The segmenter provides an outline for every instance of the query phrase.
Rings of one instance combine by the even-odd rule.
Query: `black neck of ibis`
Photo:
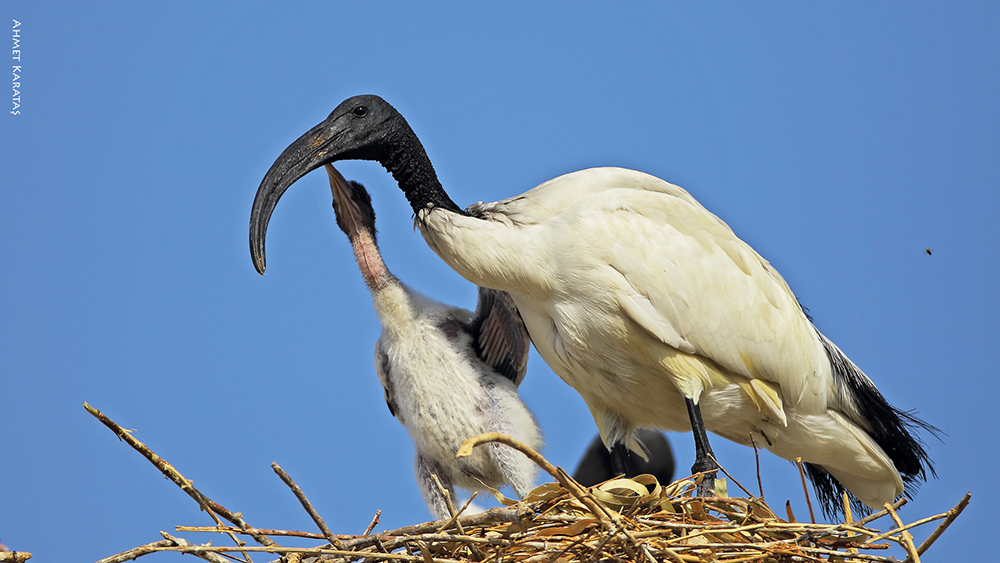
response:
[[[400,115],[403,127],[399,127],[395,134],[391,135],[383,153],[377,159],[396,180],[415,213],[429,207],[442,208],[456,213],[465,214],[463,210],[455,203],[445,191],[423,146],[413,131]]]

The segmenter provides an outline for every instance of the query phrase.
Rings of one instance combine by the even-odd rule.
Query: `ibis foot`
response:
[[[715,483],[718,471],[718,465],[712,458],[706,457],[705,458],[696,460],[691,469],[693,475],[701,474],[701,479],[696,488],[696,494],[700,497],[712,497],[716,496]]]
[[[623,443],[616,443],[610,448],[610,453],[612,472],[615,477],[623,475],[629,478],[636,476],[634,465],[631,459],[631,453],[627,446]]]

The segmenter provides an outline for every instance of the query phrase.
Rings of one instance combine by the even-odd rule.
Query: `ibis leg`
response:
[[[612,469],[612,473],[616,476],[624,475],[627,477],[635,477],[635,470],[634,465],[631,461],[631,453],[628,448],[624,443],[615,443],[610,450],[610,456]]]
[[[714,454],[709,443],[706,430],[699,406],[691,398],[685,398],[692,430],[694,435],[696,459],[692,468],[692,474],[707,472],[697,488],[697,496],[715,496],[714,485],[718,467]]]
[[[448,506],[448,497],[454,498],[454,488],[450,479],[436,462],[418,452],[415,461],[415,471],[417,482],[429,511],[437,519],[445,519],[451,516]],[[434,477],[437,476],[437,484]]]

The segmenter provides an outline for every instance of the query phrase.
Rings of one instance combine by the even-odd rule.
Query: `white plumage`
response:
[[[617,168],[598,168],[560,176],[510,200],[470,206],[467,216],[432,207],[417,212],[417,225],[430,247],[461,275],[472,282],[509,291],[522,314],[537,350],[555,372],[584,396],[606,444],[628,441],[637,427],[655,427],[684,432],[691,429],[683,398],[698,401],[708,430],[744,445],[754,442],[787,459],[800,458],[823,467],[868,506],[877,507],[903,493],[904,484],[896,466],[869,435],[853,396],[838,388],[824,342],[777,271],[683,189],[643,173]]]
[[[520,319],[506,294],[482,288],[477,314],[434,301],[402,284],[384,265],[375,240],[374,212],[362,185],[348,182],[331,166],[327,165],[338,223],[349,237],[362,273],[372,294],[374,309],[384,328],[374,351],[376,371],[383,386],[390,411],[406,427],[416,449],[415,474],[425,502],[435,518],[449,517],[446,501],[431,477],[434,473],[453,497],[455,486],[477,491],[509,484],[522,497],[532,488],[537,468],[528,458],[504,445],[492,444],[476,449],[471,457],[456,460],[455,454],[464,440],[484,432],[499,432],[513,436],[536,449],[541,449],[541,436],[536,421],[516,391],[525,374],[529,338]]]
[[[397,110],[376,96],[357,96],[342,103],[326,119],[284,150],[259,186],[251,218],[251,250],[259,271],[263,269],[266,223],[279,197],[296,179],[322,164],[348,158],[377,160],[393,174],[414,210],[416,224],[429,246],[456,272],[478,285],[508,292],[516,303],[538,352],[558,375],[579,392],[589,406],[604,442],[613,452],[639,451],[633,433],[645,426],[686,432],[703,421],[708,430],[744,445],[753,441],[786,459],[802,458],[827,510],[836,511],[843,486],[869,507],[881,507],[934,471],[914,428],[934,429],[888,403],[867,376],[815,328],[781,275],[726,225],[681,188],[644,173],[618,168],[596,168],[563,175],[511,199],[459,208],[443,190],[420,142]],[[695,427],[698,470],[711,469],[711,453],[704,432]]]

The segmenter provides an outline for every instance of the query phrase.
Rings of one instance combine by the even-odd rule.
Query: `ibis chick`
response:
[[[326,164],[338,226],[349,237],[358,265],[373,298],[374,308],[383,328],[375,350],[375,365],[390,412],[406,427],[416,449],[415,470],[417,482],[430,512],[437,518],[450,517],[447,501],[431,475],[436,475],[441,485],[454,499],[454,486],[470,490],[484,490],[509,484],[519,496],[525,496],[534,484],[537,466],[522,454],[504,445],[491,444],[477,448],[470,457],[456,459],[455,454],[465,439],[487,432],[499,432],[513,437],[538,450],[543,442],[536,421],[516,391],[525,374],[530,339],[509,294],[480,287],[476,314],[432,300],[401,283],[385,266],[376,242],[375,216],[368,193],[360,183],[346,181],[336,169]]]

